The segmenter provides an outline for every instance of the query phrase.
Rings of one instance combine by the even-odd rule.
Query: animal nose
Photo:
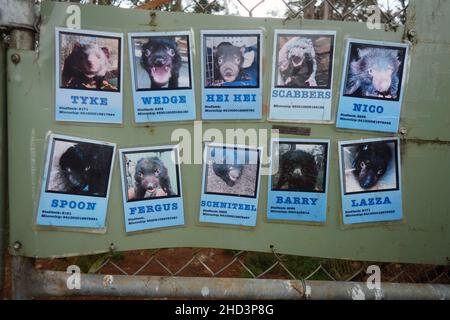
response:
[[[156,58],[155,56],[154,63],[157,64],[161,64],[159,65],[165,64],[166,60],[166,58],[162,56],[157,56]]]
[[[375,177],[373,175],[369,174],[368,174],[360,180],[360,185],[363,189],[367,189],[372,187],[375,183]]]

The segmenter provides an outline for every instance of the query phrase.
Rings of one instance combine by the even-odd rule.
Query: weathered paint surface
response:
[[[77,255],[109,251],[110,244],[114,243],[116,250],[187,246],[227,248],[270,252],[272,244],[277,252],[309,256],[369,260],[447,264],[450,245],[450,198],[448,192],[450,188],[450,125],[448,103],[450,99],[449,21],[450,1],[412,1],[412,11],[416,13],[411,26],[416,29],[418,42],[411,54],[411,70],[406,89],[401,124],[407,131],[402,150],[405,222],[396,224],[354,228],[343,228],[340,223],[340,208],[337,160],[337,141],[373,137],[377,134],[337,130],[331,125],[301,125],[311,128],[311,138],[331,138],[329,201],[327,224],[321,227],[289,224],[267,223],[264,217],[266,199],[265,192],[261,192],[257,227],[252,231],[233,228],[207,227],[198,225],[201,165],[182,165],[186,214],[186,227],[126,236],[124,229],[118,166],[114,168],[106,234],[85,234],[69,232],[34,230],[33,224],[38,198],[39,181],[42,171],[46,131],[51,130],[55,132],[116,142],[121,147],[165,144],[170,143],[171,131],[182,126],[193,134],[193,124],[177,124],[137,127],[132,125],[132,103],[128,53],[125,49],[124,82],[124,127],[67,125],[54,122],[54,26],[64,26],[66,4],[45,2],[43,6],[39,57],[34,52],[10,50],[8,54],[17,53],[21,54],[21,62],[16,65],[8,62],[8,115],[10,154],[10,244],[20,240],[23,245],[18,254],[43,257]],[[337,30],[337,42],[334,87],[339,87],[345,37],[393,41],[401,41],[404,29],[400,28],[395,32],[371,31],[356,23],[313,21],[290,21],[285,23],[278,19],[256,19],[200,15],[155,13],[150,20],[150,12],[90,6],[82,6],[82,28],[121,32],[182,29],[192,28],[195,33],[195,43],[199,43],[199,29],[204,28],[226,28],[233,26],[253,28],[262,27],[266,33],[264,41],[264,105],[267,105],[271,61],[272,33],[273,28],[297,28]],[[227,128],[269,128],[270,124],[263,122],[231,122],[203,123],[203,130],[215,127],[223,132]],[[199,76],[199,52],[195,52],[194,65]],[[267,189],[267,180],[265,176],[261,183],[261,190]],[[200,95],[197,94],[197,108],[200,115]],[[200,76],[195,81],[196,88],[200,88]]]

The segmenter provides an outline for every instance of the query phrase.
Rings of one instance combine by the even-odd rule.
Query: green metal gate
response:
[[[260,28],[264,29],[263,68],[263,117],[267,116],[267,110],[272,60],[273,30],[279,28],[337,30],[334,87],[339,89],[344,51],[344,41],[347,37],[398,42],[409,41],[413,43],[409,76],[406,85],[400,126],[403,194],[405,222],[361,227],[344,227],[340,221],[341,210],[338,172],[337,141],[384,136],[379,134],[338,130],[332,125],[306,124],[301,126],[311,129],[311,138],[331,138],[329,198],[326,224],[322,226],[272,223],[265,220],[267,176],[262,178],[257,225],[253,230],[234,228],[203,226],[198,221],[201,175],[201,165],[182,165],[183,182],[186,223],[185,227],[130,235],[125,234],[121,198],[119,168],[115,167],[113,173],[106,234],[92,234],[42,230],[33,225],[39,197],[39,191],[44,161],[45,138],[47,131],[114,142],[120,147],[170,144],[172,132],[181,125],[175,124],[137,126],[133,124],[128,49],[124,49],[124,121],[121,127],[98,125],[71,125],[54,122],[54,27],[65,26],[67,16],[66,10],[69,4],[46,2],[42,4],[38,51],[11,48],[7,52],[7,102],[9,182],[9,236],[10,252],[15,256],[49,258],[109,252],[112,248],[117,251],[175,247],[208,247],[278,253],[331,258],[447,265],[450,257],[450,114],[449,109],[450,89],[450,21],[446,18],[450,12],[450,1],[410,1],[407,24],[392,30],[370,30],[358,22],[272,19],[141,11],[94,6],[81,6],[81,28],[117,32],[162,31],[192,28],[197,49],[200,42],[200,29],[217,29],[238,26],[242,28]],[[244,121],[202,122],[203,132],[210,128],[218,128],[224,134],[226,128],[242,128],[269,129],[276,124],[265,121]],[[200,75],[200,54],[194,53],[195,74]],[[183,123],[183,127],[194,137],[194,123]],[[334,91],[332,113],[336,112],[338,90]],[[200,94],[197,94],[197,117],[200,121]],[[200,88],[200,80],[197,76],[194,87]],[[20,56],[19,62],[10,59],[14,55]]]

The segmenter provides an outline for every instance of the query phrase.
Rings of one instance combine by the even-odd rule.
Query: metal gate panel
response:
[[[311,138],[331,138],[329,198],[327,222],[324,226],[270,223],[265,220],[267,177],[262,177],[257,227],[251,230],[235,228],[203,226],[198,223],[201,165],[182,165],[186,225],[182,227],[129,235],[125,234],[121,197],[119,169],[116,164],[113,173],[106,234],[98,234],[37,230],[33,226],[37,206],[44,159],[45,137],[47,131],[114,142],[120,147],[167,144],[174,129],[181,127],[188,129],[193,134],[193,123],[134,126],[132,119],[132,96],[127,45],[124,46],[124,127],[113,127],[102,125],[67,125],[54,122],[54,27],[65,25],[67,4],[45,2],[42,7],[42,21],[39,53],[9,49],[7,66],[10,220],[10,245],[20,242],[20,248],[14,254],[37,257],[66,256],[106,252],[113,246],[115,250],[174,247],[212,247],[269,252],[273,249],[280,253],[321,257],[382,261],[444,264],[448,262],[450,243],[450,206],[448,192],[450,188],[450,139],[448,103],[450,96],[448,85],[450,63],[448,59],[450,47],[448,40],[442,36],[426,37],[421,35],[440,27],[442,32],[450,28],[450,21],[440,14],[429,20],[433,12],[450,12],[450,1],[437,1],[432,4],[412,1],[411,12],[415,18],[406,27],[415,29],[418,42],[412,50],[411,67],[406,89],[401,124],[408,132],[402,140],[402,170],[405,222],[356,228],[344,228],[340,222],[341,209],[338,173],[337,141],[381,136],[376,134],[336,130],[334,125],[302,125],[311,128]],[[81,6],[82,29],[124,32],[194,29],[196,49],[194,56],[195,86],[199,93],[200,83],[199,29],[228,28],[236,25],[242,28],[263,28],[265,32],[263,65],[264,113],[266,116],[272,63],[273,28],[295,28],[337,30],[334,87],[339,89],[342,68],[344,39],[348,37],[401,42],[406,31],[402,26],[395,31],[370,30],[360,23],[324,21],[311,21],[230,17],[126,10],[107,7]],[[217,128],[224,132],[228,128],[270,128],[273,124],[266,122],[203,122],[203,129]],[[20,63],[14,65],[9,57],[16,52],[21,56]],[[197,94],[197,114],[200,118],[200,94]],[[422,62],[432,57],[439,60],[429,64]],[[333,106],[337,104],[337,90],[335,90]]]

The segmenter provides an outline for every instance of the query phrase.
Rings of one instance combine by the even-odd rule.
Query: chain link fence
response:
[[[409,0],[298,0],[294,1],[284,0],[185,0],[155,0],[147,3],[141,4],[143,0],[130,2],[120,0],[114,3],[119,6],[135,6],[141,9],[193,12],[200,13],[234,15],[254,17],[274,17],[290,19],[309,19],[332,20],[365,22],[372,14],[377,13],[380,15],[380,21],[385,24],[392,26],[405,23],[406,19],[406,11],[408,7]]]
[[[263,253],[217,249],[171,248],[167,249],[130,251],[88,256],[46,260],[36,260],[35,267],[39,269],[62,271],[66,271],[69,265],[78,265],[84,273],[111,275],[143,275],[166,276],[212,277],[271,279],[345,281],[366,281],[369,275],[366,271],[370,265],[380,266],[382,282],[412,283],[433,283],[450,284],[450,266],[444,266],[370,262],[304,257],[278,254],[275,250],[271,253]]]

